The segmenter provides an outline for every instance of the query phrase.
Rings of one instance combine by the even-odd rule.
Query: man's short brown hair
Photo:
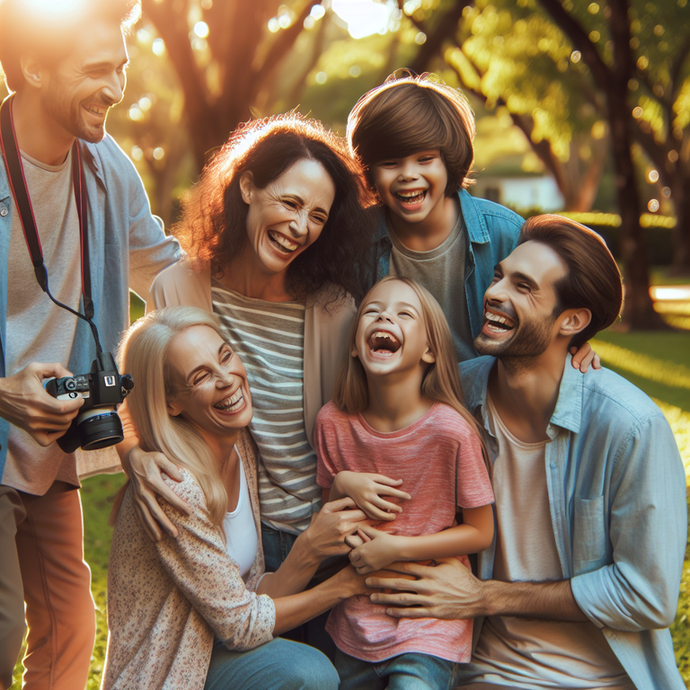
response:
[[[522,226],[518,244],[530,241],[539,242],[548,246],[559,255],[568,268],[568,273],[555,284],[559,312],[573,308],[587,308],[591,313],[591,320],[588,326],[572,338],[570,345],[578,347],[602,330],[614,323],[620,314],[623,298],[621,274],[616,262],[601,236],[585,226],[562,216],[547,214],[530,217]]]
[[[53,10],[45,0],[41,6],[34,0],[0,0],[0,60],[7,87],[10,91],[20,91],[25,83],[20,64],[21,55],[33,53],[45,64],[55,64],[69,55],[75,36],[84,31],[88,31],[89,25],[95,21],[111,21],[119,24],[124,32],[136,23],[141,13],[141,0],[82,0],[71,6],[57,6]]]

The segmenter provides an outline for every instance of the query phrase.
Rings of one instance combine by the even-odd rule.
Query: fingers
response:
[[[61,364],[56,362],[52,363],[41,363],[35,362],[27,365],[26,369],[40,381],[50,378],[61,378],[71,376],[73,374]]]
[[[159,475],[157,481],[152,481],[153,492],[177,511],[187,516],[191,515],[192,511],[188,504],[166,485]],[[153,501],[150,505],[151,511],[154,515],[155,519],[161,524],[166,523],[174,530],[174,528],[154,497]],[[171,532],[166,529],[167,534]]]
[[[394,591],[385,593],[379,592],[372,593],[370,597],[373,603],[393,603],[401,605],[409,605],[402,603],[413,595],[420,595],[418,581],[409,579],[382,577],[373,576],[366,579],[364,584],[373,589],[379,589],[394,590]],[[383,595],[387,599],[380,599]]]
[[[412,496],[408,493],[398,489],[387,487],[380,489],[376,486],[377,494],[382,495],[398,498],[402,500],[410,500]]]
[[[178,466],[171,461],[162,453],[150,453],[151,459],[160,472],[165,472],[169,477],[175,481],[180,482],[182,481],[183,477],[182,473]],[[172,500],[167,502],[172,504]]]
[[[350,508],[355,508],[356,505],[353,499],[349,497],[343,497],[343,498],[328,502],[323,505],[322,510],[332,513]]]
[[[403,479],[394,479],[390,478],[385,475],[377,474],[369,474],[370,478],[374,481],[380,484],[383,484],[389,487],[399,486],[403,483]]]
[[[359,509],[354,510],[347,510],[342,512],[338,517],[344,524],[352,527],[352,531],[355,531],[358,525],[367,520],[367,514],[363,511]]]
[[[599,355],[595,353],[592,363],[592,368],[595,370],[599,370],[602,368],[601,361]]]
[[[152,541],[156,542],[162,540],[163,533],[156,522],[151,515],[151,513],[135,500],[134,503],[135,511],[146,534]]]
[[[379,522],[385,521],[388,522],[395,520],[396,515],[392,512],[387,512],[377,507],[371,503],[365,504],[366,514],[370,519]]]
[[[356,534],[350,534],[345,539],[345,544],[351,548],[351,549],[355,549],[362,545],[364,542],[360,536]]]
[[[357,531],[358,535],[362,538],[364,542],[368,542],[383,533],[371,526],[365,525],[359,525]]]

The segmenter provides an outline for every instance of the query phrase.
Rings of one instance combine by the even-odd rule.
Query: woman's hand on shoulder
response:
[[[378,521],[391,521],[395,519],[396,514],[402,512],[402,506],[387,499],[393,498],[402,501],[410,500],[411,496],[407,493],[397,488],[403,483],[403,479],[392,479],[384,475],[378,474],[347,471],[341,471],[335,477],[331,491],[336,490],[337,495],[348,496],[353,499],[356,504],[370,519]]]
[[[311,523],[302,535],[311,553],[319,561],[329,556],[345,554],[349,552],[350,548],[345,542],[346,538],[355,533],[360,525],[367,520],[366,514],[361,510],[357,509],[355,502],[350,498],[347,497],[325,503],[320,511],[312,515]]]
[[[165,533],[176,538],[178,534],[177,529],[165,514],[157,500],[158,496],[184,515],[189,516],[192,512],[188,504],[168,487],[162,477],[163,472],[175,481],[182,481],[183,477],[178,467],[161,453],[144,451],[137,443],[122,456],[122,464],[131,482],[134,494],[134,506],[138,517],[146,533],[152,541],[159,541]]]
[[[571,363],[574,368],[579,370],[582,374],[586,373],[591,365],[594,370],[602,368],[600,359],[598,355],[593,349],[589,342],[584,342],[579,348],[575,347],[570,348],[570,350],[572,357]]]

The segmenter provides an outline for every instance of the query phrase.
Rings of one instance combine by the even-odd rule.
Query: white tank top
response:
[[[240,461],[240,491],[237,506],[232,512],[228,512],[224,518],[223,525],[226,538],[226,546],[228,554],[239,565],[241,577],[246,581],[253,563],[256,557],[258,546],[258,537],[253,515],[243,463]]]

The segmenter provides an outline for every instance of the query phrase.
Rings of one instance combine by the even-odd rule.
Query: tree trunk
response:
[[[611,130],[611,139],[616,175],[616,190],[621,221],[621,250],[624,268],[625,284],[625,300],[622,320],[624,327],[637,330],[646,330],[663,328],[665,324],[659,315],[654,311],[653,302],[649,293],[649,276],[647,262],[647,250],[639,219],[640,215],[640,202],[630,147],[631,138],[627,118],[627,86],[612,85],[608,97],[608,117]]]
[[[690,272],[690,194],[688,190],[690,186],[690,175],[684,174],[685,170],[679,167],[672,189],[672,197],[676,218],[676,225],[673,232],[674,250],[670,274],[678,276],[687,276]]]

